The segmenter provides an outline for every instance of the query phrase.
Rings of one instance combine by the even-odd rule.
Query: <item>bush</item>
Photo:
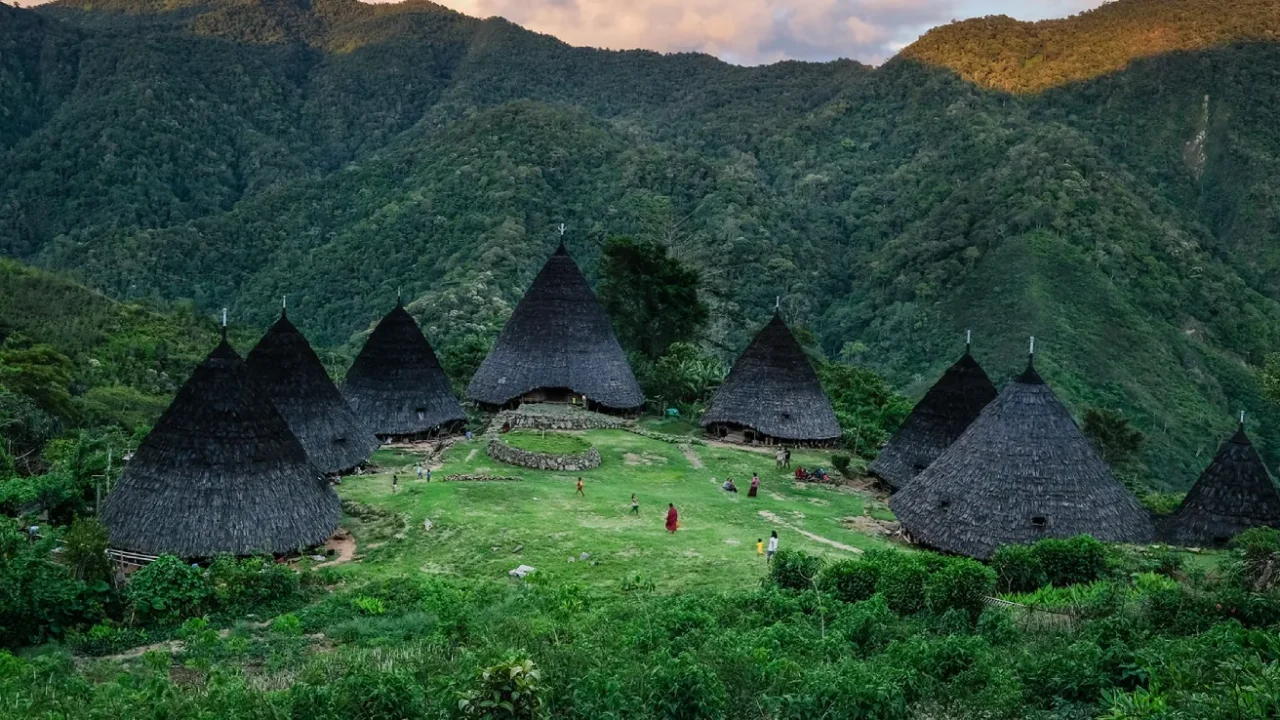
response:
[[[1067,539],[1048,538],[1037,542],[1032,546],[1034,554],[1040,561],[1047,575],[1049,583],[1057,587],[1074,584],[1094,582],[1105,575],[1107,568],[1107,549],[1105,545],[1090,536],[1082,535]]]
[[[98,623],[105,615],[107,607],[115,601],[115,594],[107,583],[100,581],[89,583],[76,580],[63,564],[50,560],[57,539],[52,533],[38,543],[30,543],[16,521],[0,516],[0,646],[15,646],[60,637],[69,630]]]
[[[926,562],[917,556],[900,553],[888,553],[879,561],[880,569],[876,591],[883,595],[890,609],[901,615],[909,615],[917,613],[925,607],[925,586],[929,573]]]
[[[965,558],[950,558],[941,568],[929,574],[925,588],[926,601],[930,610],[936,613],[943,613],[949,610],[957,610],[968,614],[971,620],[976,620],[983,610],[983,599],[992,594],[996,585],[996,573],[979,562]]]
[[[993,555],[989,565],[996,574],[998,590],[1003,593],[1016,592],[1031,592],[1049,583],[1043,563],[1032,547],[1024,545],[1007,545],[999,548]]]
[[[75,520],[63,538],[63,561],[70,566],[73,575],[76,579],[89,582],[110,581],[112,573],[112,566],[107,554],[108,544],[107,531],[104,525],[94,517]]]
[[[769,581],[779,587],[792,590],[805,590],[813,588],[813,583],[821,573],[823,562],[821,558],[800,551],[790,550],[781,550],[775,554],[769,568]]]
[[[723,684],[715,672],[688,653],[683,653],[676,657],[669,657],[657,662],[652,671],[653,700],[645,705],[656,710],[659,716],[673,720],[697,720],[725,717],[729,701],[728,694]]]
[[[854,603],[869,599],[875,594],[880,570],[876,564],[865,560],[842,560],[828,566],[823,570],[820,585],[823,590],[831,593],[843,602]]]
[[[143,630],[118,626],[108,620],[91,627],[88,631],[74,631],[67,634],[66,642],[78,655],[99,656],[115,654],[145,644],[149,641],[149,635]]]
[[[1254,527],[1240,534],[1231,542],[1240,560],[1240,579],[1245,586],[1254,590],[1266,590],[1275,587],[1280,581],[1280,531],[1267,527]]]
[[[461,716],[467,718],[506,718],[529,719],[538,717],[542,710],[540,672],[531,659],[510,656],[501,663],[481,670],[478,687],[459,697],[458,707]]]
[[[275,563],[268,557],[257,557],[238,560],[232,556],[220,554],[208,568],[207,580],[210,590],[212,604],[218,611],[240,615],[250,611],[259,612],[269,607],[294,600],[300,595],[300,576],[285,565]]]
[[[832,461],[832,466],[841,474],[847,476],[849,475],[849,469],[851,462],[850,456],[842,454],[834,454],[831,459]]]
[[[183,620],[204,614],[209,596],[209,589],[202,569],[188,564],[173,555],[162,555],[155,561],[141,568],[130,577],[125,594],[136,616],[144,622],[153,622],[161,624],[175,624]]]

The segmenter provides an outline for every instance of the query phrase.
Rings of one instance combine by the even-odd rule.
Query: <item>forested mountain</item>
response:
[[[111,296],[191,300],[202,311],[231,304],[237,317],[265,326],[285,293],[301,327],[322,344],[343,344],[385,310],[402,286],[439,346],[475,333],[493,335],[555,242],[553,226],[568,223],[570,249],[590,274],[606,236],[657,238],[704,273],[713,320],[706,342],[727,357],[740,348],[781,294],[789,320],[812,328],[826,353],[878,369],[908,391],[918,391],[955,358],[964,328],[974,328],[978,355],[1000,384],[1023,364],[1027,335],[1039,338],[1039,366],[1074,407],[1120,407],[1149,438],[1145,461],[1157,486],[1188,487],[1238,406],[1260,413],[1259,445],[1280,460],[1280,415],[1261,402],[1254,367],[1280,346],[1280,189],[1272,178],[1280,176],[1280,10],[1269,0],[1121,0],[1071,19],[1033,24],[992,17],[939,28],[878,69],[847,62],[738,68],[707,56],[577,49],[497,19],[476,20],[423,1],[373,6],[347,0],[66,0],[33,10],[0,9],[0,253],[72,273]]]

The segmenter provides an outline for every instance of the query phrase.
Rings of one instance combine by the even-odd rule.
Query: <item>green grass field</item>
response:
[[[860,549],[885,546],[885,541],[847,528],[844,519],[864,515],[864,496],[848,489],[794,483],[789,472],[777,471],[772,454],[707,446],[679,446],[622,431],[600,430],[576,435],[600,450],[603,465],[583,474],[586,496],[575,496],[576,475],[527,470],[498,463],[487,456],[483,439],[458,443],[447,452],[431,483],[415,481],[413,469],[419,457],[400,451],[382,451],[374,457],[379,473],[347,478],[339,489],[343,498],[396,514],[376,521],[349,516],[343,522],[357,538],[357,562],[335,567],[335,573],[352,579],[411,573],[431,573],[506,581],[508,570],[527,563],[545,575],[612,588],[638,576],[663,591],[720,590],[757,584],[765,571],[764,560],[756,555],[755,542],[777,529],[782,547],[838,556],[852,556]],[[522,482],[440,482],[445,475],[461,473],[519,476]],[[793,454],[793,464],[830,467],[830,454],[802,450]],[[668,502],[680,511],[681,529],[672,536],[663,527]],[[762,476],[759,497],[750,499],[746,493],[753,470]],[[742,491],[734,495],[719,489],[726,475],[734,478]],[[631,493],[641,501],[639,518],[630,514]],[[400,474],[400,492],[392,494],[391,474]],[[659,431],[688,430],[661,423],[651,428]],[[577,559],[583,551],[591,555],[586,563]],[[880,504],[873,514],[883,516],[887,511]]]
[[[538,453],[566,455],[583,453],[589,450],[591,446],[587,441],[573,434],[552,432],[530,431],[513,431],[502,436],[502,441],[511,446]]]

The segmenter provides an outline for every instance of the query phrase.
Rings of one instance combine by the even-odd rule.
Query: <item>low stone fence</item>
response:
[[[636,435],[655,440],[671,444],[705,446],[707,443],[702,439],[690,436],[683,436],[666,434],[648,430],[637,427],[626,427],[621,429]]]
[[[486,452],[490,457],[501,462],[531,469],[570,472],[579,472],[599,467],[601,459],[598,449],[592,448],[582,453],[565,455],[534,452],[515,447],[495,438],[490,441]]]
[[[567,430],[576,431],[599,429],[624,429],[633,424],[631,420],[585,410],[571,406],[538,404],[523,406],[517,409],[500,412],[492,420],[491,427],[501,428],[506,423],[513,429]]]
[[[513,476],[506,476],[475,474],[455,474],[445,476],[445,481],[450,482],[520,482],[521,478]]]

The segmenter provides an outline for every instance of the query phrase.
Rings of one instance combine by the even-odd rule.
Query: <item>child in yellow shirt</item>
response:
[[[758,557],[764,555],[764,544],[762,539],[758,539],[756,545],[757,553]]]

